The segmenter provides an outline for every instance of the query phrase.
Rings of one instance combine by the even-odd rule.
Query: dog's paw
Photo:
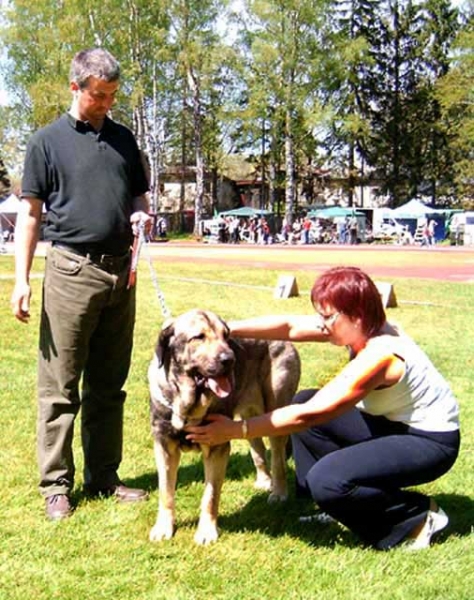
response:
[[[155,542],[169,540],[173,537],[174,531],[174,527],[172,522],[165,523],[157,521],[153,527],[150,531],[149,537],[150,541]]]
[[[272,489],[272,482],[271,477],[267,474],[263,472],[258,472],[257,475],[256,479],[254,483],[254,488],[260,490],[267,491],[271,491]]]
[[[217,528],[215,525],[209,523],[204,526],[199,525],[194,537],[194,541],[200,545],[207,545],[216,542],[219,536]]]
[[[286,502],[288,499],[288,495],[286,492],[282,493],[279,493],[273,492],[269,495],[268,500],[268,504],[273,504],[281,502]]]

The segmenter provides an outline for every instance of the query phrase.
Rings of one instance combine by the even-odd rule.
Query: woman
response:
[[[409,337],[387,322],[380,295],[373,281],[360,268],[338,267],[329,270],[316,280],[311,292],[311,300],[318,316],[267,316],[229,324],[232,336],[299,341],[329,341],[335,345],[348,347],[351,361],[320,390],[311,389],[299,392],[291,405],[245,421],[233,421],[219,415],[211,416],[207,425],[188,428],[188,438],[196,442],[214,445],[233,439],[292,434],[298,494],[310,494],[319,507],[377,549],[389,549],[407,540],[414,549],[429,547],[432,536],[448,524],[448,516],[427,496],[404,488],[435,480],[449,470],[457,458],[460,441],[457,403],[448,385],[421,349]]]

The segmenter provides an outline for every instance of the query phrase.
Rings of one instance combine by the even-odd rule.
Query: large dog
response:
[[[294,347],[286,342],[230,338],[228,326],[214,312],[193,310],[164,323],[148,373],[150,388],[151,419],[159,484],[159,505],[157,519],[150,533],[150,539],[154,541],[170,539],[174,535],[175,519],[175,491],[181,451],[188,449],[202,450],[205,475],[205,488],[201,504],[201,511],[195,541],[201,545],[216,541],[218,537],[217,522],[219,500],[230,451],[230,443],[211,447],[193,444],[186,440],[184,426],[202,423],[208,413],[218,413],[233,417],[246,418],[266,412],[289,403],[297,389],[300,375],[300,359]],[[261,439],[250,440],[251,452],[257,472],[256,486],[271,491],[269,501],[285,500],[287,496],[286,465],[286,437],[270,437],[271,455],[271,477],[265,463],[265,447]]]

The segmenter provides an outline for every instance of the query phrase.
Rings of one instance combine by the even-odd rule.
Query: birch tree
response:
[[[264,112],[260,117],[269,116],[270,124],[271,146],[273,150],[279,147],[277,136],[282,130],[283,134],[285,182],[285,216],[290,225],[293,221],[297,199],[297,163],[295,143],[301,132],[297,124],[302,122],[309,125],[316,106],[314,90],[318,88],[318,57],[320,50],[318,43],[318,33],[324,11],[325,3],[312,0],[248,0],[247,9],[253,22],[250,27],[251,51],[251,64],[249,93],[251,101],[256,99],[255,105],[262,103]]]
[[[170,41],[174,47],[177,67],[177,74],[180,79],[179,88],[182,94],[182,121],[184,125],[181,135],[182,145],[186,140],[186,115],[189,111],[192,116],[192,124],[193,136],[192,141],[196,173],[196,192],[194,205],[195,219],[195,235],[199,235],[200,225],[205,209],[204,203],[205,189],[205,154],[203,146],[206,124],[213,121],[208,111],[216,104],[211,102],[212,92],[216,89],[215,84],[226,61],[227,49],[221,42],[217,29],[218,17],[226,7],[226,2],[222,0],[171,0],[170,5],[171,34]],[[182,168],[185,168],[186,153],[183,147],[182,156]]]

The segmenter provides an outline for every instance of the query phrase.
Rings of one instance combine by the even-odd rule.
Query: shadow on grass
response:
[[[322,524],[314,521],[301,523],[299,516],[314,514],[314,506],[311,500],[296,499],[293,494],[294,484],[294,472],[289,464],[288,471],[288,480],[290,495],[288,502],[268,504],[268,493],[256,491],[249,501],[237,511],[219,516],[219,526],[221,533],[258,532],[271,537],[278,537],[288,535],[299,539],[311,546],[329,548],[342,545],[347,548],[360,548],[361,542],[355,535],[338,523]],[[436,542],[442,542],[452,535],[463,536],[471,535],[474,523],[474,499],[466,496],[454,494],[433,495],[437,503],[442,506],[449,516],[450,520],[448,527],[436,537]],[[236,453],[231,455],[226,474],[226,480],[241,481],[252,477],[255,470],[250,454]],[[198,452],[192,463],[179,466],[177,493],[195,483],[204,482],[204,467]],[[153,471],[134,478],[125,479],[124,483],[129,486],[143,488],[149,491],[156,491],[158,487],[157,474]],[[180,526],[188,526],[195,527],[200,516],[196,513],[195,519],[181,521]],[[76,492],[72,498],[79,501],[80,493]]]
[[[474,524],[474,499],[466,496],[454,494],[440,494],[433,496],[435,500],[449,516],[449,524],[446,530],[440,536],[441,539],[444,534],[447,538],[451,534],[456,534],[460,536],[472,535]]]
[[[256,493],[242,509],[232,514],[220,516],[219,525],[221,532],[248,532],[253,531],[272,537],[290,536],[301,540],[311,546],[328,548],[339,545],[349,548],[361,546],[355,536],[348,530],[337,523],[322,524],[317,522],[300,523],[299,516],[314,514],[314,504],[310,501],[297,500],[292,495],[287,502],[272,504],[268,504],[268,493]]]
[[[227,468],[226,475],[226,480],[236,481],[240,481],[252,476],[255,470],[250,454],[235,453],[231,455]],[[180,465],[178,474],[177,491],[181,488],[185,488],[194,483],[204,481],[204,468],[201,456],[199,452],[192,452],[195,457],[192,463],[184,464]],[[157,471],[151,471],[134,478],[124,478],[124,482],[127,486],[134,487],[140,487],[150,491],[155,491],[158,487]]]
[[[219,524],[222,531],[230,532],[255,531],[274,537],[285,535],[299,538],[312,546],[319,546],[330,547],[340,545],[350,548],[362,546],[360,540],[345,527],[337,523],[322,524],[314,521],[302,523],[298,520],[300,516],[314,514],[314,506],[312,502],[298,499],[290,496],[289,502],[278,504],[268,504],[266,494],[258,493],[238,512],[220,517]],[[474,500],[470,497],[454,494],[440,494],[433,496],[437,503],[442,506],[449,517],[449,526],[434,538],[434,543],[441,543],[453,535],[464,537],[472,534],[474,522]]]
[[[193,452],[195,458],[192,463],[184,464],[180,465],[178,474],[177,491],[179,495],[179,490],[187,487],[197,482],[204,482],[204,466],[199,452]],[[226,480],[233,480],[240,481],[252,476],[255,470],[250,454],[244,454],[236,453],[231,455],[226,473]],[[123,483],[128,487],[145,489],[149,492],[155,492],[158,488],[158,479],[156,469],[133,478],[125,477],[122,478]],[[78,487],[71,495],[71,499],[74,506],[77,506],[87,496],[82,489]]]

